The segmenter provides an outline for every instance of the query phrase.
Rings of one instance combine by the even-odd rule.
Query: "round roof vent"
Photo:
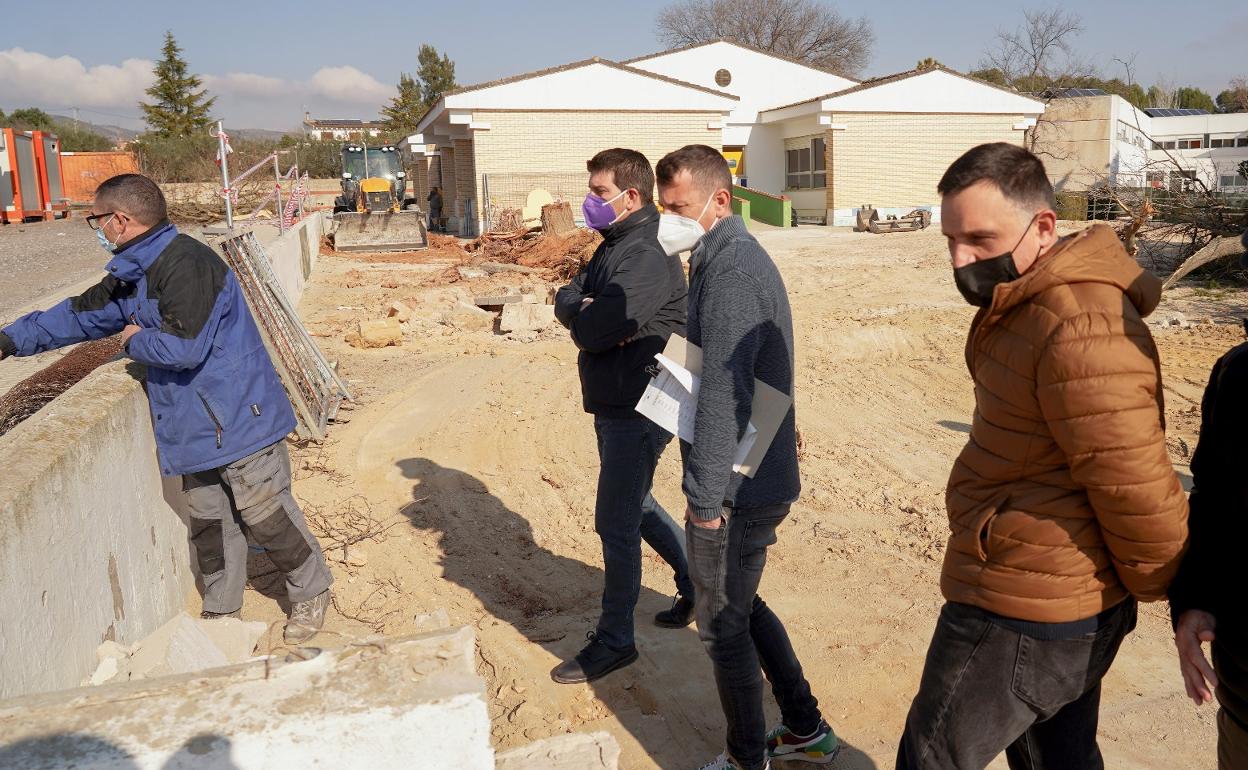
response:
[[[720,68],[715,74],[715,83],[720,87],[725,87],[729,86],[732,80],[732,76],[729,70]]]

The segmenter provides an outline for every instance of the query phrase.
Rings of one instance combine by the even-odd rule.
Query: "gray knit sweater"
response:
[[[696,518],[707,520],[720,516],[723,507],[750,508],[794,502],[800,493],[794,411],[790,409],[753,479],[732,471],[735,448],[746,427],[751,409],[755,378],[785,393],[793,394],[794,349],[791,314],[785,286],[773,261],[736,215],[718,222],[701,240],[691,256],[687,331],[691,342],[703,348],[703,368],[695,422],[695,443],[681,445],[684,462],[684,492]]]

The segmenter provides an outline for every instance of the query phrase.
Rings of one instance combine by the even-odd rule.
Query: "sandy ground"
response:
[[[566,731],[607,730],[620,740],[625,768],[694,768],[723,747],[723,723],[707,659],[694,630],[658,630],[649,619],[669,603],[674,584],[661,561],[648,551],[637,616],[639,663],[588,686],[556,686],[547,672],[581,646],[596,617],[603,570],[591,514],[598,466],[591,420],[580,408],[574,349],[559,327],[534,337],[456,330],[435,320],[456,289],[534,288],[528,276],[493,277],[491,286],[432,286],[446,265],[371,264],[327,255],[301,304],[309,327],[355,388],[359,400],[326,444],[298,449],[295,492],[318,525],[338,527],[338,540],[375,533],[347,550],[332,548],[337,607],[322,638],[417,631],[438,611],[478,631],[480,672],[487,682],[494,740],[500,750]],[[826,716],[849,746],[832,768],[889,768],[939,607],[938,577],[947,532],[943,484],[969,429],[974,400],[962,350],[972,311],[954,291],[940,231],[877,236],[840,229],[805,228],[761,233],[790,288],[797,335],[797,416],[803,439],[803,495],[779,533],[760,592],[784,619]],[[1214,766],[1214,710],[1197,710],[1183,695],[1164,605],[1149,605],[1105,682],[1100,739],[1107,766],[1117,768],[1206,768]],[[1164,362],[1172,456],[1183,476],[1198,427],[1200,392],[1215,357],[1244,337],[1232,312],[1242,305],[1243,295],[1182,288],[1168,295],[1155,321],[1183,312],[1192,327],[1154,325]],[[386,302],[406,298],[417,310],[402,347],[357,351],[342,340],[355,320],[380,317]],[[657,469],[656,497],[672,511],[682,511],[678,453],[670,448]],[[249,616],[280,620],[273,575],[255,578],[244,611]]]

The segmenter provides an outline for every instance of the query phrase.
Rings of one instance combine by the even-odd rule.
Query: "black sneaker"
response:
[[[554,682],[566,684],[590,682],[637,661],[638,653],[634,645],[621,650],[610,647],[593,632],[589,632],[587,636],[588,644],[572,659],[564,662],[551,671],[551,675]]]
[[[677,629],[686,627],[693,622],[695,607],[693,601],[678,593],[673,599],[671,608],[656,614],[654,620],[656,625],[660,627]]]

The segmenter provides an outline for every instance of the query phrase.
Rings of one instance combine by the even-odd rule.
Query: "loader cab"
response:
[[[367,212],[398,211],[405,204],[406,174],[398,148],[392,145],[369,147],[363,144],[349,143],[342,146],[343,171],[342,176],[342,194],[335,202],[335,212],[352,211],[363,213]]]

